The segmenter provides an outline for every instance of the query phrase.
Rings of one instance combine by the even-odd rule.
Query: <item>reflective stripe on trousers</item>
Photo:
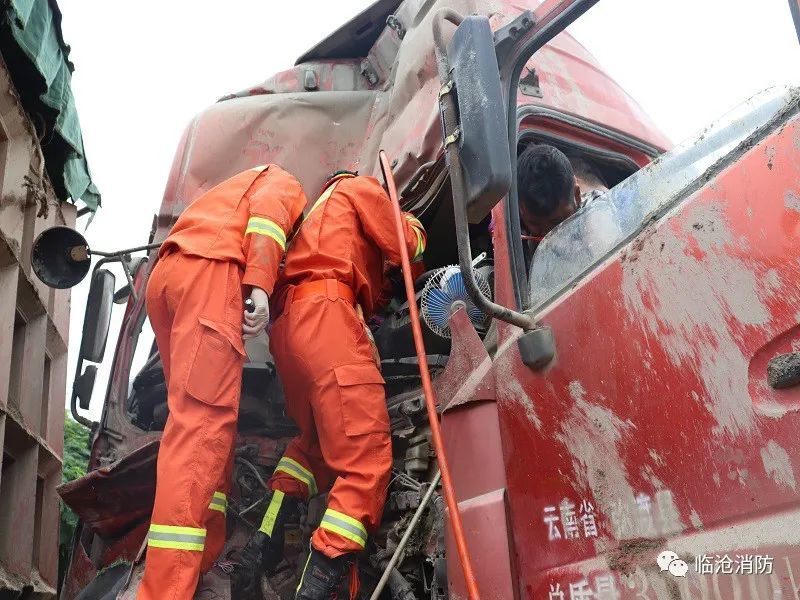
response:
[[[209,509],[212,510],[224,513],[226,513],[227,505],[227,499],[225,494],[221,492],[214,492],[214,494],[209,505]]]
[[[341,512],[328,508],[323,516],[320,526],[322,528],[342,536],[358,544],[364,549],[367,539],[367,531],[361,522]]]
[[[264,515],[259,531],[271,537],[273,533],[275,524],[284,498],[284,493],[279,490],[275,490],[267,510]]]
[[[276,472],[280,471],[285,473],[304,483],[308,488],[310,498],[317,494],[317,486],[312,472],[302,466],[299,462],[287,457],[282,457],[279,462],[275,470]]]
[[[160,548],[180,550],[203,551],[205,545],[206,529],[202,528],[198,528],[151,524],[148,533],[148,546]]]

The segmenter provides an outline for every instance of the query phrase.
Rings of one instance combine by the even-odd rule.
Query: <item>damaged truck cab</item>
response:
[[[800,583],[798,492],[800,382],[800,261],[800,98],[794,89],[774,89],[755,96],[697,136],[673,148],[636,104],[564,29],[594,2],[380,0],[298,60],[294,68],[222,100],[191,121],[179,145],[150,241],[160,242],[188,203],[227,177],[258,164],[277,163],[298,176],[312,203],[328,173],[343,167],[379,176],[378,149],[389,154],[403,205],[425,224],[429,241],[415,299],[425,317],[432,283],[462,279],[446,324],[426,317],[423,327],[449,461],[481,598],[616,599],[796,597]],[[116,295],[126,306],[100,422],[95,425],[89,474],[59,491],[80,519],[62,598],[134,597],[154,490],[158,441],[168,415],[163,373],[146,319],[144,292],[156,253],[134,265],[132,285]],[[399,290],[385,311],[370,322],[380,354],[393,436],[394,468],[383,522],[359,560],[363,598],[369,596],[436,472],[404,294]],[[265,508],[265,483],[296,428],[283,414],[283,392],[264,338],[248,344],[225,552],[199,589],[236,599],[237,555]],[[523,247],[513,166],[518,146],[548,142],[590,167],[609,188],[549,233],[532,254]],[[383,598],[466,598],[443,501],[436,493],[391,576]],[[285,560],[262,580],[262,598],[291,598],[308,537],[323,513],[324,497],[317,497],[287,530]],[[484,149],[504,145],[507,153],[466,156],[473,133],[487,136]],[[499,96],[509,107],[498,114],[473,109],[472,101]],[[659,563],[666,550],[689,569],[681,577]],[[465,56],[484,65],[477,75],[455,68]],[[724,556],[740,560],[738,572],[714,569]],[[102,347],[86,360],[102,361]]]

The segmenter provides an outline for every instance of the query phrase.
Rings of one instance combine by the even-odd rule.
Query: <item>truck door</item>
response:
[[[496,390],[521,597],[553,599],[596,598],[797,598],[800,584],[800,438],[800,371],[800,122],[797,90],[777,90],[755,97],[738,110],[625,181],[551,232],[534,254],[527,293],[538,319],[553,330],[557,356],[540,372],[524,366],[516,344],[503,344],[495,360]]]

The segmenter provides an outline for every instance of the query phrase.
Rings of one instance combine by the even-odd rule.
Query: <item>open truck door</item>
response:
[[[503,487],[495,510],[488,494],[463,501],[467,523],[472,507],[477,530],[493,510],[503,528],[515,561],[505,580],[513,581],[518,598],[741,598],[796,597],[800,575],[800,541],[796,534],[800,513],[800,445],[796,433],[800,424],[800,261],[800,90],[785,87],[761,94],[619,184],[552,230],[538,246],[528,269],[522,259],[516,189],[504,200],[501,241],[508,244],[513,293],[498,294],[498,300],[530,319],[531,327],[497,310],[492,315],[503,321],[488,394],[497,400],[483,422],[497,418],[496,444],[502,446],[503,470],[495,476]],[[513,157],[526,124],[514,111],[520,70],[532,53],[592,2],[544,3],[543,15],[533,15],[527,32],[514,40],[500,70],[509,100],[509,154]],[[495,581],[509,555],[488,544],[472,540],[480,583]],[[492,405],[458,397],[444,409],[445,435],[469,419],[465,404],[473,401],[473,412]],[[527,336],[546,330],[553,346],[545,361],[531,359]],[[455,484],[470,489],[496,475],[497,465],[489,461],[479,476],[462,469]],[[458,590],[457,576],[451,568],[451,588]]]
[[[529,275],[528,300],[537,319],[552,330],[557,355],[545,371],[529,370],[514,345],[496,358],[496,371],[511,375],[496,380],[502,437],[529,449],[506,463],[512,527],[524,586],[545,599],[551,591],[617,591],[620,598],[705,597],[714,589],[720,598],[792,597],[800,580],[800,549],[793,533],[799,518],[800,426],[800,291],[800,184],[798,90],[777,90],[754,98],[736,112],[619,185],[552,231],[536,251]],[[659,567],[658,556],[669,550],[689,566],[685,577]]]

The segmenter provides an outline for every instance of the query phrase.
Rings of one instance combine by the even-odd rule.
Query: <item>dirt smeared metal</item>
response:
[[[634,425],[617,417],[610,409],[588,402],[585,389],[579,381],[575,380],[569,383],[569,392],[574,404],[563,421],[560,432],[554,436],[572,456],[573,469],[579,485],[591,491],[599,510],[608,517],[615,538],[632,537],[632,526],[637,521],[630,507],[636,507],[635,492],[629,483],[624,461],[617,446],[625,434],[634,429]],[[597,541],[598,550],[609,542]],[[609,549],[615,544],[610,542]]]
[[[503,396],[503,400],[512,402],[518,405],[524,412],[527,418],[537,430],[541,430],[542,426],[542,422],[537,414],[533,399],[531,396],[517,379],[508,379],[506,390],[511,394]]]
[[[608,553],[608,566],[610,570],[619,572],[624,575],[630,575],[644,562],[650,562],[655,563],[654,558],[667,541],[663,538],[654,539],[650,538],[634,538],[636,539],[623,540],[618,547]]]
[[[641,470],[640,475],[643,480],[647,481],[656,489],[662,489],[666,486],[661,479],[656,475],[654,470],[651,465],[645,465]]]
[[[780,276],[777,270],[773,269],[769,269],[764,276],[763,283],[765,287],[765,290],[771,294],[781,289],[782,283]]]
[[[698,372],[705,388],[705,398],[700,398],[715,419],[721,432],[734,433],[752,428],[755,417],[748,389],[748,360],[737,341],[742,332],[730,322],[738,322],[741,326],[766,324],[770,318],[768,310],[759,296],[756,273],[730,249],[740,244],[727,228],[717,204],[696,207],[688,214],[684,230],[676,232],[664,227],[640,238],[634,251],[648,260],[634,261],[628,260],[624,263],[622,288],[631,326],[642,328],[660,343],[675,366],[692,365]],[[665,268],[656,270],[648,267],[663,263]]]
[[[761,448],[760,452],[765,471],[778,485],[796,490],[797,486],[795,475],[789,456],[786,450],[779,445],[775,440],[770,440],[765,447]]]
[[[791,190],[787,190],[784,196],[784,204],[787,209],[795,211],[800,213],[800,196],[795,192]]]
[[[696,510],[692,509],[690,516],[690,522],[695,529],[703,529],[703,524],[699,514]]]

